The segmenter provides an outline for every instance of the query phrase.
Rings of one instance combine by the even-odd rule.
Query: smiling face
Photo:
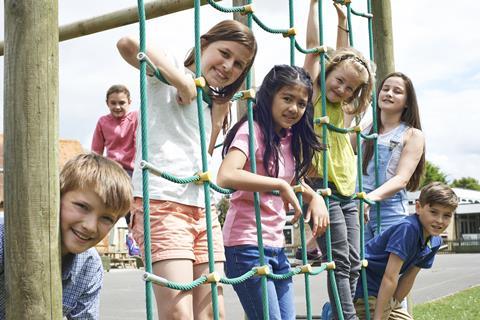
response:
[[[358,71],[353,68],[351,68],[347,62],[343,62],[334,68],[328,75],[325,82],[326,86],[326,98],[332,103],[342,103],[349,100],[362,83],[364,83]]]
[[[453,210],[452,208],[436,204],[425,204],[423,207],[418,200],[416,206],[416,211],[418,215],[423,228],[424,240],[430,236],[438,236],[442,234],[446,229],[450,223],[453,215]]]
[[[298,85],[294,85],[292,86],[285,86],[278,90],[273,99],[271,112],[274,125],[274,129],[277,134],[283,129],[291,128],[294,125],[300,121],[305,112],[308,102],[308,91],[304,86]]]
[[[62,257],[70,253],[77,254],[85,251],[94,246],[104,238],[117,221],[118,215],[107,210],[104,205],[100,197],[94,192],[90,190],[83,190],[77,189],[65,193],[61,198],[61,220],[61,239]]]
[[[131,102],[126,93],[122,92],[112,92],[108,97],[106,102],[112,116],[116,118],[122,118],[128,112],[130,105]]]
[[[248,48],[242,44],[232,41],[215,41],[208,45],[202,52],[202,73],[209,85],[213,87],[222,88],[228,86],[238,79],[252,58],[252,54]]]
[[[398,77],[391,77],[386,79],[381,88],[378,98],[378,105],[382,112],[395,113],[402,113],[406,106],[407,96],[407,92],[405,82],[402,78]]]

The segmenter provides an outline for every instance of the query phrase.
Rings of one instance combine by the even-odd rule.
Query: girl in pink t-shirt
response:
[[[224,158],[218,173],[217,181],[220,186],[238,190],[233,194],[223,230],[226,258],[225,272],[230,278],[242,275],[259,265],[259,256],[253,192],[260,192],[260,205],[265,262],[272,273],[279,274],[289,273],[290,265],[283,249],[284,240],[283,230],[286,220],[286,209],[290,205],[294,210],[293,222],[297,221],[302,213],[301,207],[291,186],[301,180],[310,166],[314,152],[322,149],[313,130],[312,83],[310,77],[302,68],[285,65],[276,65],[266,76],[257,94],[256,104],[253,110],[255,145],[255,160],[257,167],[257,174],[250,172],[251,159],[248,140],[249,134],[246,115],[233,127],[226,137],[223,150]],[[268,303],[270,319],[295,319],[292,282],[291,278],[284,280],[268,280]],[[254,277],[244,282],[233,286],[249,319],[260,319],[263,313],[260,277]],[[304,198],[309,205],[305,220],[312,218],[314,236],[321,234],[329,223],[329,217],[322,197],[302,182],[305,189]],[[270,191],[279,190],[281,196],[274,196]]]

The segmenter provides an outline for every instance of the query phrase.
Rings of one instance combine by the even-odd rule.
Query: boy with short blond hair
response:
[[[115,223],[129,211],[132,201],[132,189],[129,177],[119,164],[102,156],[93,153],[79,155],[67,162],[60,173],[60,214],[63,304],[63,315],[68,319],[94,320],[99,318],[99,295],[103,280],[103,270],[101,260],[94,246],[106,236]],[[4,224],[0,223],[0,319],[4,319],[6,297],[4,271]]]
[[[365,257],[368,262],[366,270],[370,312],[373,320],[386,320],[413,319],[402,306],[400,302],[405,298],[410,291],[417,275],[420,270],[429,268],[433,265],[434,257],[442,244],[441,234],[446,230],[458,205],[458,198],[450,187],[438,182],[433,182],[423,188],[416,203],[416,214],[409,216],[388,228],[384,232],[368,242],[365,247]],[[357,286],[355,304],[356,311],[359,319],[365,319],[365,304],[363,298],[363,287],[360,280]]]

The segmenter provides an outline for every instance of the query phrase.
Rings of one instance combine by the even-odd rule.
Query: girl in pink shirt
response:
[[[260,192],[260,207],[265,263],[274,274],[282,274],[290,272],[290,265],[284,251],[283,227],[286,221],[286,208],[290,205],[294,210],[293,222],[297,221],[302,213],[300,205],[291,185],[302,179],[311,164],[313,153],[322,149],[313,130],[312,118],[313,108],[311,100],[312,94],[312,83],[310,77],[302,68],[285,65],[277,65],[266,76],[258,92],[253,113],[254,123],[256,174],[250,172],[251,160],[248,141],[249,133],[246,115],[233,127],[226,137],[223,151],[224,159],[219,170],[217,181],[220,186],[238,190],[233,194],[223,229],[226,258],[225,270],[228,277],[233,278],[244,274],[259,265],[259,256],[253,192]],[[268,280],[268,305],[270,319],[295,319],[292,278],[284,280]],[[254,277],[244,282],[233,286],[249,319],[260,319],[263,313],[260,277]],[[322,197],[301,181],[305,189],[303,194],[305,201],[309,204],[305,220],[312,218],[314,236],[322,234],[329,222],[328,214]],[[280,196],[272,195],[272,190],[279,190]]]

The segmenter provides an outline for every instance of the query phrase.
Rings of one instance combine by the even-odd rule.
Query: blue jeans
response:
[[[295,319],[295,311],[292,279],[280,280],[272,280],[267,278],[268,304],[270,320],[286,320]],[[226,257],[225,270],[227,277],[232,278],[241,276],[255,267],[260,265],[258,247],[251,245],[244,245],[240,246],[225,247],[225,253]],[[233,287],[237,294],[244,310],[249,320],[263,319],[262,291],[261,286],[261,277],[253,276],[253,277]],[[277,274],[284,274],[290,272],[290,265],[286,256],[283,248],[265,247],[265,264],[269,266],[271,272]]]

